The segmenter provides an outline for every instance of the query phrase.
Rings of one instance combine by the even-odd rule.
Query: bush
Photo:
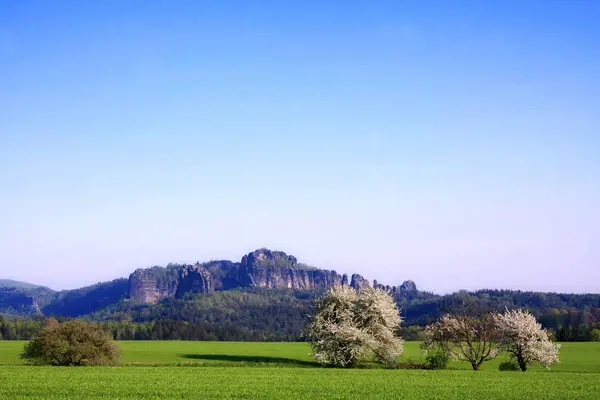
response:
[[[438,370],[447,368],[448,358],[449,358],[447,352],[440,348],[437,349],[429,350],[426,355],[425,360],[426,365],[431,369]]]
[[[512,361],[505,361],[501,363],[500,362],[499,369],[501,371],[518,371],[521,369],[520,368],[516,362]]]
[[[432,369],[431,367],[425,364],[420,363],[412,360],[409,360],[406,362],[397,363],[396,368],[401,369],[408,369],[415,370],[413,369],[423,370],[427,370]]]
[[[80,320],[74,320],[59,324],[55,319],[50,319],[46,325],[25,347],[21,358],[31,364],[40,365],[66,366],[101,365],[113,365],[118,362],[119,352],[118,348],[113,342],[111,336],[98,325]]]

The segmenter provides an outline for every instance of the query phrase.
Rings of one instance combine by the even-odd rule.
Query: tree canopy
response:
[[[323,297],[316,300],[314,313],[306,329],[306,336],[313,350],[313,355],[318,362],[341,367],[351,367],[373,356],[376,360],[389,365],[394,365],[398,357],[403,352],[403,340],[396,335],[402,321],[398,309],[391,296],[385,291],[368,287],[358,291],[346,286],[330,288]]]
[[[54,319],[49,319],[44,327],[25,347],[21,357],[29,363],[39,365],[64,366],[105,365],[113,365],[118,362],[119,354],[119,349],[113,342],[111,336],[99,325],[76,319],[67,322],[61,323]]]

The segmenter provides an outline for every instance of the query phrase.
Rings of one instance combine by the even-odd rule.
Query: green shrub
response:
[[[427,365],[422,363],[416,362],[412,360],[408,360],[407,362],[404,362],[396,364],[396,368],[401,369],[412,369],[427,370],[432,368]]]
[[[447,352],[440,348],[428,350],[425,360],[426,365],[431,369],[437,370],[442,369],[447,369],[448,357],[449,359]]]
[[[40,365],[66,366],[101,365],[113,365],[117,363],[119,355],[119,349],[113,342],[111,336],[98,325],[80,320],[74,320],[64,323],[58,323],[55,319],[50,319],[47,324],[25,347],[21,358],[31,364]]]
[[[500,362],[499,369],[501,371],[519,371],[520,369],[518,365],[513,361],[505,361],[501,363]]]

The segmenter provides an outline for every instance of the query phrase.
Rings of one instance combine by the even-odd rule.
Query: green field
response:
[[[0,341],[0,399],[35,398],[178,398],[248,398],[324,398],[337,399],[360,398],[436,398],[487,399],[491,398],[514,399],[552,398],[598,399],[600,391],[600,343],[565,343],[561,350],[561,362],[549,371],[536,367],[526,373],[514,372],[497,372],[497,366],[502,358],[486,363],[483,371],[474,373],[466,363],[452,362],[448,371],[394,370],[378,368],[347,370],[317,367],[310,358],[308,346],[304,343],[247,343],[166,341],[144,342],[120,342],[123,366],[113,367],[61,368],[23,366],[18,356],[25,342]],[[403,359],[418,361],[422,358],[417,343],[408,341]]]
[[[121,365],[185,365],[192,364],[196,366],[265,366],[290,367],[319,367],[311,358],[309,346],[305,343],[234,342],[155,341],[117,341],[122,353]],[[600,343],[588,343],[563,343],[560,352],[561,363],[552,367],[551,372],[600,372]],[[26,341],[0,341],[0,365],[9,365],[24,364],[18,357]],[[406,342],[402,361],[423,362],[418,342]],[[500,357],[483,365],[483,370],[496,370],[498,365],[505,358]],[[449,369],[472,369],[468,363],[452,361],[449,365]],[[530,370],[546,372],[543,368],[534,367]]]

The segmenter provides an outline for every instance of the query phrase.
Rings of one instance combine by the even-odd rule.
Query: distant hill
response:
[[[307,315],[311,312],[312,300],[330,287],[347,286],[357,289],[372,286],[389,291],[399,305],[406,327],[425,326],[446,312],[471,304],[484,311],[523,308],[530,309],[545,327],[552,329],[560,340],[589,340],[592,330],[600,327],[600,294],[564,294],[497,290],[463,291],[443,296],[418,290],[417,285],[408,279],[398,286],[384,285],[375,281],[371,282],[356,274],[346,274],[307,266],[297,262],[296,258],[283,252],[260,249],[246,255],[238,262],[223,260],[187,265],[174,264],[135,270],[130,276],[73,290],[55,291],[42,286],[6,279],[0,280],[0,314],[23,316],[81,317],[113,323],[125,321],[144,325],[146,331],[127,326],[127,331],[119,334],[125,337],[165,339],[189,338],[199,340],[298,340]],[[147,333],[150,327],[157,332]]]
[[[223,260],[188,265],[170,264],[165,267],[154,267],[136,270],[127,278],[116,279],[110,282],[103,282],[90,286],[72,290],[55,291],[42,286],[5,279],[0,281],[0,313],[9,313],[13,315],[50,315],[68,317],[88,316],[109,309],[116,312],[132,305],[158,305],[163,301],[181,299],[197,295],[213,295],[218,292],[252,289],[306,291],[317,294],[332,286],[348,286],[358,289],[372,284],[358,274],[347,275],[298,263],[295,257],[280,251],[273,251],[263,248],[249,253],[238,262]],[[406,281],[402,285],[385,287],[395,294],[418,292],[413,281]],[[384,287],[376,282],[372,283],[378,287]]]
[[[47,288],[43,286],[30,283],[26,282],[17,281],[9,279],[0,279],[0,287],[8,287],[13,288],[24,289]]]
[[[24,316],[37,315],[41,314],[41,307],[46,304],[52,301],[57,293],[51,289],[42,286],[11,280],[0,280],[0,314],[17,315]]]
[[[45,315],[50,315],[74,317],[89,314],[109,306],[116,304],[122,300],[127,298],[129,294],[129,286],[128,279],[122,278],[108,282],[104,282],[82,288],[57,292],[51,302],[41,308],[41,312]]]

